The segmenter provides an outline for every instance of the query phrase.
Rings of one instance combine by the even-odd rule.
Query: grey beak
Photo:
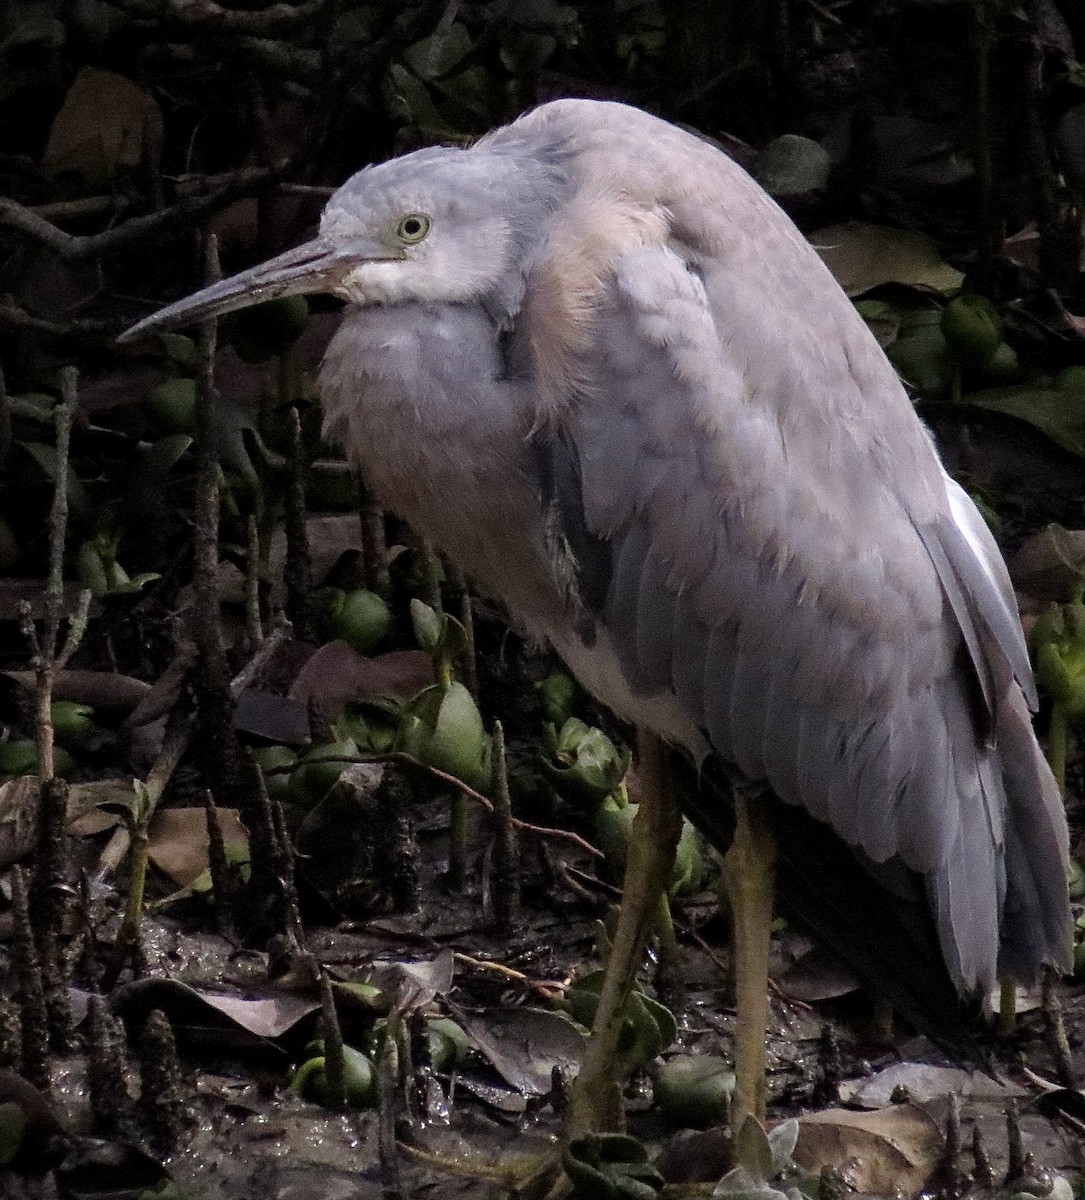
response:
[[[148,333],[185,326],[239,309],[289,295],[320,292],[335,292],[344,275],[354,266],[366,260],[399,258],[396,253],[383,246],[333,243],[329,238],[319,237],[252,268],[213,284],[190,296],[169,305],[134,325],[119,336],[118,342],[132,341]]]

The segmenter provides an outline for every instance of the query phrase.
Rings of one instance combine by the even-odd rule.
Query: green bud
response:
[[[886,354],[901,377],[925,399],[942,399],[949,393],[953,375],[953,367],[948,344],[940,329],[935,327],[919,327],[901,336],[888,347]]]
[[[465,1061],[469,1048],[469,1043],[467,1035],[460,1025],[448,1018],[430,1019],[427,1023],[428,1046],[430,1061],[434,1069],[439,1072],[448,1072]]]
[[[159,425],[168,432],[195,435],[196,384],[194,379],[186,377],[174,377],[164,381],[153,389],[149,398],[152,411]]]
[[[36,742],[30,739],[14,739],[0,744],[0,778],[13,778],[21,776],[37,774],[39,770],[39,760]],[[75,768],[76,764],[70,753],[63,746],[55,745],[53,749],[54,774],[62,778],[70,775]]]
[[[448,685],[434,685],[416,694],[405,706],[397,737],[397,749],[480,790],[488,789],[490,781],[490,743],[475,701],[465,686],[455,681]]]
[[[539,690],[545,719],[556,727],[560,729],[571,716],[577,695],[577,687],[571,677],[563,673],[553,673],[536,686]]]
[[[286,798],[290,787],[291,773],[276,771],[270,775],[266,773],[277,768],[292,767],[298,763],[298,756],[294,750],[284,745],[276,744],[259,747],[252,751],[253,760],[265,773],[264,780],[269,794],[283,802]]]
[[[700,1127],[725,1121],[729,1115],[731,1098],[735,1085],[735,1074],[731,1065],[721,1058],[709,1055],[678,1055],[668,1060],[661,1068],[653,1086],[654,1102],[664,1116],[677,1125]]]
[[[343,1047],[346,1103],[349,1108],[356,1109],[372,1107],[377,1103],[377,1080],[373,1063],[360,1051],[348,1046]],[[328,1087],[325,1058],[322,1054],[310,1058],[296,1070],[290,1086],[302,1097],[330,1107],[336,1102]]]
[[[549,753],[541,762],[542,770],[553,787],[569,801],[598,805],[620,785],[628,766],[628,752],[620,753],[603,731],[590,726],[576,718],[569,718],[556,733],[551,726],[548,736]]]
[[[339,760],[358,756],[358,746],[351,739],[340,739],[313,748],[301,758],[296,769],[290,775],[289,793],[298,802],[312,804],[321,801],[349,764]]]
[[[365,589],[357,589],[347,593],[335,588],[331,593],[324,615],[323,624],[325,637],[329,640],[337,639],[345,642],[360,654],[368,654],[387,636],[391,623],[391,617],[387,604],[378,594]]]
[[[51,717],[55,738],[61,742],[78,742],[94,729],[94,709],[90,706],[71,701],[53,701],[51,708]]]
[[[986,297],[975,295],[962,295],[950,302],[943,311],[940,323],[941,330],[951,348],[963,364],[978,369],[988,362],[1002,342],[1002,321],[993,305]]]

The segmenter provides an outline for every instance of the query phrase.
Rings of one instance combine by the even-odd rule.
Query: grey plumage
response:
[[[1068,960],[1067,834],[1058,793],[1028,724],[1034,690],[1011,588],[998,552],[969,499],[944,474],[930,441],[881,350],[813,250],[767,196],[724,154],[689,134],[622,105],[560,100],[464,149],[427,150],[359,173],[331,199],[316,243],[171,307],[149,323],[164,324],[249,303],[252,291],[330,290],[351,302],[320,375],[329,428],[359,460],[376,492],[500,598],[535,636],[550,639],[589,688],[624,716],[703,757],[708,746],[836,830],[875,874],[920,877],[949,974],[962,994],[989,989],[1000,966],[1021,979]],[[398,238],[396,221],[419,212],[433,225],[416,247]]]

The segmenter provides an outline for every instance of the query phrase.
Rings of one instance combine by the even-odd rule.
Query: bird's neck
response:
[[[319,379],[328,429],[359,464],[368,483],[380,499],[535,626],[561,602],[546,564],[538,490],[530,483],[524,460],[533,416],[521,383],[507,377],[496,323],[481,305],[447,306],[401,305],[349,309],[327,352]]]

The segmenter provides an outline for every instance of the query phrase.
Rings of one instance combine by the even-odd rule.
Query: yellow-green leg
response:
[[[618,1128],[621,1122],[621,1084],[612,1075],[622,1024],[622,1016],[639,967],[647,938],[659,918],[660,899],[669,884],[681,825],[681,815],[666,768],[663,746],[655,736],[641,729],[638,738],[638,763],[642,794],[630,838],[618,923],[608,960],[595,1019],[580,1071],[572,1087],[565,1131],[569,1139]]]
[[[732,1106],[732,1129],[737,1133],[749,1114],[764,1124],[766,1107],[765,1040],[769,1014],[768,961],[774,892],[775,840],[764,811],[763,794],[761,788],[735,787],[736,826],[733,842],[723,858],[723,876],[732,912],[736,1018],[734,1045],[736,1084]]]

